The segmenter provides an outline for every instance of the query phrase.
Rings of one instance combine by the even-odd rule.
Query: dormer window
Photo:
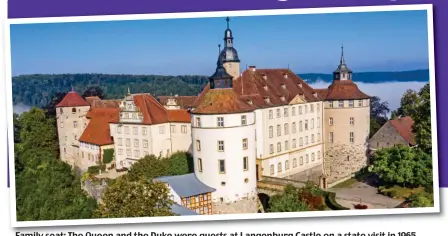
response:
[[[280,97],[281,101],[285,101],[285,97],[283,96]]]
[[[266,84],[264,87],[264,90],[268,91],[266,90],[268,90],[268,86]]]
[[[317,93],[315,92],[313,92],[313,96],[317,98]]]
[[[283,74],[283,75],[286,80],[288,78],[288,74],[286,73]]]
[[[269,97],[265,97],[265,101],[266,103],[270,103],[270,98]]]
[[[252,100],[247,100],[247,103],[251,105],[253,104]]]
[[[72,108],[72,113],[75,114],[76,112],[76,108]]]
[[[265,80],[267,80],[267,76],[264,74],[263,73],[262,78]]]
[[[284,84],[282,84],[282,88],[285,89],[286,89],[286,85]]]
[[[302,87],[302,83],[298,83],[298,85],[301,89]]]

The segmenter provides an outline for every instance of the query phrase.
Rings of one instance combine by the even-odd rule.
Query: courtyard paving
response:
[[[403,201],[395,199],[382,195],[378,193],[378,189],[375,185],[375,179],[372,177],[370,177],[360,182],[358,181],[351,185],[347,187],[343,188],[333,188],[329,190],[336,193],[336,201],[341,205],[350,209],[354,209],[354,205],[361,203],[367,205],[369,209],[383,209],[394,208],[403,202]]]

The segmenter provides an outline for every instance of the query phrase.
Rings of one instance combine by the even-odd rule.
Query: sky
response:
[[[225,17],[209,18],[177,19],[67,23],[23,24],[10,26],[11,39],[12,71],[13,76],[25,74],[90,73],[181,75],[210,75],[214,72],[218,55],[218,44],[222,45],[226,24]],[[248,65],[254,65],[259,68],[290,68],[297,73],[331,73],[339,63],[342,43],[344,47],[344,56],[349,67],[355,72],[388,71],[401,71],[428,68],[428,51],[427,16],[426,11],[398,11],[390,12],[315,14],[271,16],[230,17],[230,25],[234,38],[234,45],[240,57],[242,70]]]

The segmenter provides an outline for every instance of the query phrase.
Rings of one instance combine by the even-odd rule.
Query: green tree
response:
[[[270,198],[269,203],[269,212],[291,212],[308,211],[309,209],[308,205],[306,202],[302,201],[299,200],[299,192],[297,188],[292,185],[289,184],[285,186],[284,191],[280,194],[275,195]]]
[[[392,112],[392,116],[391,117],[392,119],[396,118],[400,116],[409,116],[414,117],[418,111],[417,112],[416,105],[417,103],[418,105],[419,97],[419,96],[417,92],[411,89],[408,89],[402,97],[400,102],[400,106],[397,110]]]
[[[16,200],[17,220],[22,221],[53,220],[76,219],[88,219],[92,217],[96,207],[96,201],[85,194],[78,179],[72,173],[71,167],[65,163],[55,158],[48,150],[35,148],[26,150],[16,157],[22,168],[16,171]]]
[[[102,162],[105,164],[111,163],[114,158],[114,149],[112,148],[110,149],[105,149],[104,151],[103,158]]]
[[[44,110],[36,108],[32,108],[29,112],[25,112],[20,115],[17,120],[20,127],[20,135],[19,135],[21,143],[20,143],[23,149],[43,149],[51,152],[54,156],[58,156],[59,152],[58,140],[56,130],[54,119],[47,116]]]
[[[413,187],[424,186],[424,187],[432,185],[432,157],[420,149],[404,146],[398,146],[379,150],[372,156],[372,164],[369,168],[370,171],[379,175],[380,180],[383,185],[399,185],[405,187]]]
[[[382,102],[380,98],[376,96],[373,96],[370,100],[371,117],[370,124],[370,137],[371,137],[387,122],[388,118],[388,114],[390,110],[387,102]]]
[[[431,122],[431,114],[430,91],[430,87],[428,82],[419,92],[418,95],[419,99],[417,101],[416,110],[415,114],[412,118],[414,119],[414,124],[413,131],[415,135],[417,144],[427,153],[432,153],[432,145]]]
[[[100,89],[102,88],[97,86],[93,86],[88,88],[84,91],[84,92],[82,96],[83,98],[95,96],[100,97],[98,98],[103,99],[107,96],[106,95],[102,89]]]
[[[164,183],[159,182],[155,182],[150,179],[142,178],[135,180],[131,180],[126,174],[116,179],[112,184],[108,186],[102,198],[102,201],[95,215],[101,218],[114,218],[137,217],[166,216],[170,216],[174,215],[171,210],[171,206],[174,202],[169,198],[169,190]]]
[[[419,207],[433,207],[434,205],[434,198],[433,194],[428,193],[424,192],[419,192],[421,193],[416,193],[412,194],[408,197],[408,201],[410,201],[410,202],[409,206],[414,208]]]

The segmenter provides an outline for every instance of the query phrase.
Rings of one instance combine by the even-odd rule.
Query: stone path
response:
[[[373,184],[368,181],[362,182],[357,182],[350,186],[346,188],[334,188],[329,191],[336,192],[336,201],[341,205],[353,209],[355,204],[359,204],[361,202],[369,207],[369,209],[381,209],[394,208],[403,202],[403,201],[395,199],[379,194],[377,188],[373,186]]]

